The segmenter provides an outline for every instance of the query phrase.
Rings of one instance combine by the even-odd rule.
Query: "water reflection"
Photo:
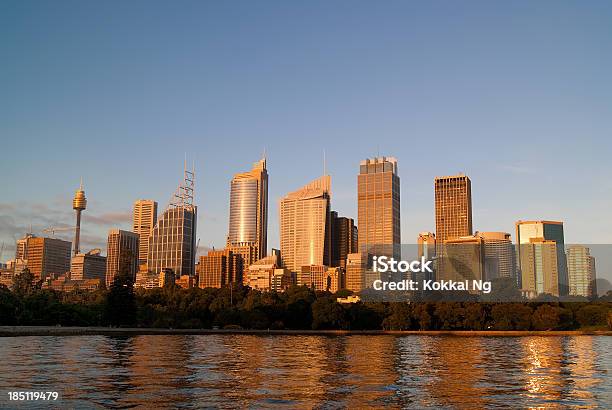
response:
[[[470,338],[418,336],[344,336],[340,337],[292,336],[211,335],[207,336],[140,336],[129,338],[114,338],[98,336],[68,337],[28,337],[0,339],[0,385],[3,391],[26,390],[58,390],[67,407],[101,407],[186,408],[213,407],[361,408],[366,407],[433,408],[531,407],[606,407],[611,401],[611,387],[608,373],[612,360],[610,337],[600,336],[506,338],[502,337]]]

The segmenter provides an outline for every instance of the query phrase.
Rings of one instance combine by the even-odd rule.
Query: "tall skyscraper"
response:
[[[157,273],[161,272],[165,269],[172,269],[176,277],[184,275],[194,276],[195,272],[196,240],[197,208],[194,204],[194,171],[188,171],[185,166],[184,179],[175,192],[168,206],[159,219],[149,238],[147,264],[148,270]]]
[[[588,298],[597,297],[596,279],[595,258],[590,255],[590,248],[580,245],[569,245],[567,251],[567,259],[569,286],[569,295],[576,296],[582,296]]]
[[[439,246],[448,239],[462,237],[472,235],[472,214],[471,181],[466,175],[460,174],[453,176],[436,177],[434,182],[435,184],[435,209],[436,231],[436,239]]]
[[[557,221],[520,221],[516,222],[516,235],[518,267],[521,272],[521,280],[525,280],[526,276],[522,265],[523,259],[521,255],[524,247],[535,239],[548,241],[554,241],[557,246],[555,247],[557,254],[556,260],[557,264],[558,286],[558,291],[559,295],[563,296],[568,294],[568,286],[567,267],[564,240],[563,222]],[[521,285],[525,290],[525,281]],[[531,282],[532,278],[527,278],[528,282]]]
[[[106,283],[107,287],[111,286],[117,274],[124,270],[128,272],[133,281],[135,280],[138,266],[139,236],[135,233],[118,229],[111,229],[108,234],[107,247]]]
[[[81,184],[79,189],[75,193],[73,200],[73,209],[75,210],[76,214],[75,239],[74,242],[74,255],[80,254],[80,234],[81,216],[81,212],[86,209],[87,202],[83,188],[83,184],[81,179]]]
[[[392,157],[379,157],[365,160],[360,163],[360,171],[358,177],[358,234],[359,252],[380,255],[386,255],[399,258],[401,253],[400,214],[400,180],[398,173],[397,160]]]
[[[268,176],[266,168],[266,158],[254,163],[251,171],[237,174],[232,178],[230,192],[230,206],[229,229],[227,240],[227,245],[231,247],[253,247],[254,259],[259,260],[267,255],[267,230],[268,208]]]
[[[33,275],[36,281],[47,278],[53,275],[61,275],[70,271],[70,259],[72,243],[67,241],[51,238],[29,236],[26,238],[27,242],[26,246],[27,252],[27,267]]]
[[[331,211],[331,234],[332,238],[331,253],[331,266],[346,268],[346,259],[348,254],[358,252],[358,231],[352,218],[343,217],[339,217],[337,211]]]
[[[285,196],[280,202],[280,240],[282,260],[285,266],[293,272],[299,272],[302,266],[311,265],[329,265],[331,256],[330,202],[331,196],[331,176],[325,175],[311,182],[300,189]]]
[[[143,200],[145,199],[135,201],[133,211],[133,232],[139,235],[139,252],[138,257],[140,265],[146,264],[148,255],[149,239],[157,222],[157,202],[152,200]]]

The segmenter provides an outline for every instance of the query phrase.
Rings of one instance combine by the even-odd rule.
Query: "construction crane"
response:
[[[51,234],[51,236],[55,236],[56,231],[57,232],[75,231],[78,228],[74,226],[69,226],[71,227],[49,227],[45,229],[42,230],[43,233]]]

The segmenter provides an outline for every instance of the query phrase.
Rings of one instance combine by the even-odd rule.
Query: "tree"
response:
[[[495,330],[530,330],[532,310],[530,307],[520,303],[500,303],[494,305],[491,309],[491,317]]]
[[[31,294],[35,288],[33,282],[34,284],[34,276],[28,268],[26,268],[20,273],[15,275],[13,279],[13,283],[12,288],[13,292],[20,296],[25,296]]]
[[[532,322],[534,329],[539,330],[551,330],[555,329],[560,326],[561,320],[561,308],[557,306],[552,306],[548,304],[542,304],[535,310],[532,316]]]
[[[410,305],[403,303],[390,303],[390,314],[383,321],[382,326],[384,330],[406,330],[410,329],[411,325],[410,309]]]
[[[312,305],[312,329],[345,329],[349,326],[345,309],[333,299],[329,297],[320,297]]]
[[[132,276],[130,270],[132,256],[130,250],[121,255],[119,266],[119,271],[115,277],[108,293],[105,306],[104,318],[106,323],[115,326],[126,326],[136,324],[137,309]]]
[[[581,327],[598,326],[606,327],[608,315],[611,310],[604,304],[600,304],[598,303],[596,304],[585,305],[579,309],[576,313],[576,319]]]

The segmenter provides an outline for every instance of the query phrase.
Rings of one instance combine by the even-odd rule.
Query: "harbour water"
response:
[[[551,407],[604,408],[612,405],[612,338],[604,336],[501,337],[399,336],[230,335],[175,335],[120,337],[97,336],[43,337],[6,337],[0,339],[0,403],[6,406],[9,391],[58,391],[61,399],[51,405],[74,408],[198,408],[205,407],[228,408],[261,407],[310,408],[364,408],[380,407],[415,408]],[[28,402],[20,406],[44,406],[52,403]]]

